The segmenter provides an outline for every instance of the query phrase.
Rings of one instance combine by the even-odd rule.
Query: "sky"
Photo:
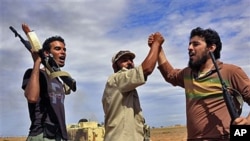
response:
[[[175,68],[183,68],[187,66],[188,58],[188,53],[187,49],[189,40],[190,31],[196,27],[209,28],[216,30],[220,35],[223,45],[221,53],[221,61],[226,63],[238,65],[250,76],[250,55],[249,51],[250,43],[250,0],[191,0],[187,1],[179,0],[52,0],[37,0],[33,1],[27,0],[0,0],[0,65],[1,69],[0,74],[0,87],[1,91],[0,102],[0,136],[27,136],[30,124],[27,103],[21,88],[22,79],[25,71],[33,66],[33,62],[30,54],[20,41],[10,30],[8,26],[13,26],[26,40],[27,38],[21,28],[22,23],[28,24],[31,29],[35,31],[41,43],[47,38],[54,35],[60,35],[65,39],[67,51],[67,55],[66,66],[60,69],[67,72],[77,81],[77,91],[67,95],[65,100],[66,124],[77,123],[79,119],[83,118],[100,123],[104,122],[104,115],[101,101],[102,95],[107,78],[113,73],[111,65],[111,59],[114,54],[120,50],[130,50],[136,54],[134,61],[135,65],[141,64],[149,50],[147,43],[148,36],[153,33],[159,32],[164,36],[165,40],[163,45],[167,58]],[[186,125],[185,108],[185,102],[184,89],[178,87],[174,87],[170,84],[166,83],[156,67],[153,73],[149,76],[146,84],[137,88],[146,123],[152,127],[172,126],[177,124]],[[244,103],[242,116],[246,116],[250,109],[248,105]]]

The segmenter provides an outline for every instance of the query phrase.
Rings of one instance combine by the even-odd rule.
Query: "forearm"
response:
[[[145,77],[146,76],[150,75],[153,71],[156,65],[157,60],[159,53],[161,44],[158,42],[154,42],[152,45],[148,54],[144,61],[142,62],[142,66]]]
[[[161,46],[160,51],[158,58],[158,64],[159,66],[166,62],[167,60],[163,49]]]
[[[161,48],[160,51],[158,58],[158,66],[159,64],[158,68],[162,75],[166,82],[167,81],[168,83],[169,74],[174,68],[172,66],[166,58],[163,48]]]
[[[160,51],[158,58],[158,66],[159,64],[158,68],[160,69],[160,71],[166,74],[170,72],[174,69],[170,63],[167,59],[164,52],[163,48],[161,46]]]
[[[30,78],[25,89],[25,96],[27,100],[31,103],[33,103],[37,102],[38,99],[40,94],[40,80],[39,82],[40,76],[39,77],[40,69],[40,63],[34,63],[34,66],[32,71],[31,74]]]
[[[247,117],[246,116],[247,121],[247,125],[250,125],[250,111]]]

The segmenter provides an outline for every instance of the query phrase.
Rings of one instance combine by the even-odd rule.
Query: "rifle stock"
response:
[[[209,52],[210,56],[211,56],[212,60],[217,72],[219,78],[222,86],[223,96],[224,99],[228,110],[232,121],[233,121],[240,116],[238,113],[237,109],[234,102],[233,98],[231,94],[229,94],[228,89],[226,85],[221,76],[220,72],[216,63],[215,58],[212,52]]]
[[[47,58],[43,56],[41,51],[40,49],[39,54],[42,59],[42,63],[46,68],[50,68],[49,70],[51,73],[61,71],[59,67],[53,58],[54,57],[48,56]],[[76,81],[72,78],[68,76],[59,76],[65,84],[69,86],[69,87],[72,91],[76,91]],[[21,42],[23,43],[26,48],[27,49],[31,52],[32,47],[29,41],[28,41],[24,39],[23,38],[11,25],[10,27],[9,27],[11,31],[15,34],[15,37],[19,37]]]

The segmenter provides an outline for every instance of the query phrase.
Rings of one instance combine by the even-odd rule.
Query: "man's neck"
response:
[[[200,73],[205,73],[211,70],[214,66],[214,65],[211,59],[209,60],[202,66],[201,67],[199,70]]]

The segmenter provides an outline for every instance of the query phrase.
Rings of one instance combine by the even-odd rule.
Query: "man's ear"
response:
[[[49,51],[43,51],[44,56],[47,56],[45,57],[49,56],[50,52],[49,54]]]
[[[209,47],[209,51],[212,52],[214,52],[216,48],[216,46],[217,45],[213,44]]]
[[[115,73],[119,71],[121,69],[116,61],[112,66],[113,69]]]
[[[115,73],[118,71],[118,67],[116,63],[115,63],[111,65],[113,66],[112,67]]]

